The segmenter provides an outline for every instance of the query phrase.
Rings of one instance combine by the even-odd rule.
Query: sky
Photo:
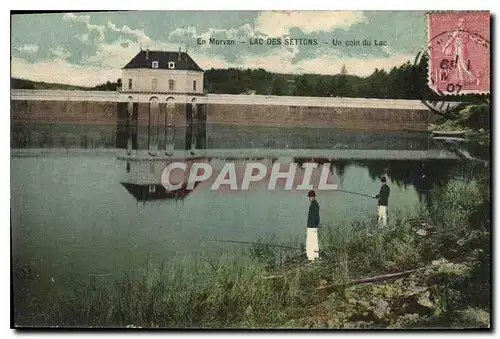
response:
[[[91,86],[108,81],[116,81],[121,75],[121,70],[141,49],[176,51],[181,47],[204,69],[237,67],[242,68],[262,68],[274,72],[299,74],[304,73],[337,74],[345,64],[349,74],[367,76],[377,68],[389,69],[414,59],[416,54],[425,47],[427,34],[425,12],[420,11],[157,11],[132,11],[128,12],[95,12],[13,15],[11,29],[11,68],[12,76],[31,80]],[[235,45],[197,44],[197,38],[234,39]],[[318,45],[284,45],[284,39],[317,39]],[[267,38],[280,38],[282,42],[280,46],[266,45]],[[250,45],[250,39],[264,38],[264,45]],[[360,46],[344,46],[347,40],[360,40]],[[375,40],[387,42],[387,46],[375,46]],[[333,46],[332,39],[342,41],[342,46]],[[371,46],[362,46],[364,39],[371,41]]]

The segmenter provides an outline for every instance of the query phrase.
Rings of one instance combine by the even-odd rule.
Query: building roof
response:
[[[150,184],[138,184],[121,182],[121,185],[126,188],[129,193],[139,202],[142,202],[158,200],[169,200],[173,199],[177,200],[186,198],[194,189],[198,186],[199,182],[195,182],[193,190],[187,190],[187,183],[183,185],[180,189],[173,191],[167,191],[163,185],[154,183]],[[154,190],[150,192],[150,186],[154,186]]]
[[[147,68],[152,69],[152,61],[158,61],[158,69],[168,69],[168,62],[175,62],[175,69],[180,70],[203,71],[196,63],[187,53],[183,52],[154,51],[149,50],[142,50],[126,65],[125,65],[124,69],[128,69]]]

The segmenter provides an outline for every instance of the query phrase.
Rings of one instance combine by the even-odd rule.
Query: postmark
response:
[[[458,106],[462,104],[460,99],[449,101],[450,96],[441,91],[437,90],[434,95],[429,96],[425,91],[420,91],[419,99],[423,105],[424,105],[431,111],[436,114],[446,117],[450,117]],[[428,75],[429,52],[425,49],[423,49],[416,54],[413,64],[413,71],[411,79],[413,86],[419,87],[421,83],[420,79]],[[436,81],[432,77],[428,77],[429,88],[432,88],[432,84]]]
[[[440,95],[475,94],[485,94],[490,92],[490,13],[486,11],[476,12],[453,12],[427,13],[427,19],[429,59],[428,64],[428,83],[430,88]]]

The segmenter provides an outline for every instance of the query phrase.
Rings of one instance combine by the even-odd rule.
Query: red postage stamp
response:
[[[441,95],[467,94],[476,93],[482,94],[490,92],[490,13],[485,11],[470,12],[453,12],[431,13],[427,14],[429,58],[428,71],[429,86],[437,93]]]

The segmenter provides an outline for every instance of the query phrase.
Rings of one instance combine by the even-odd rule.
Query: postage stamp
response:
[[[429,86],[437,93],[447,95],[462,94],[477,94],[490,93],[490,14],[487,10],[479,12],[451,12],[431,13],[427,14],[429,56],[428,73]]]

